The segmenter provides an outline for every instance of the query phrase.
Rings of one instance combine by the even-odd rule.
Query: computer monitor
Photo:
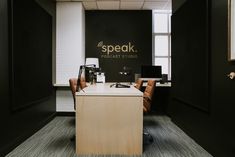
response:
[[[162,78],[162,67],[160,66],[146,65],[142,65],[141,68],[141,77],[144,78]]]

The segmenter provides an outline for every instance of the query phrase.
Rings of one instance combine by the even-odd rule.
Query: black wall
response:
[[[106,74],[106,81],[130,81],[130,78],[126,78],[121,76],[118,72],[123,71],[123,67],[126,66],[131,68],[133,73],[140,73],[141,65],[152,65],[152,11],[148,10],[143,11],[86,11],[85,15],[86,19],[86,31],[85,35],[86,39],[86,57],[98,57],[99,59],[100,66]],[[105,51],[109,45],[110,52]],[[125,44],[123,50],[118,49]],[[116,52],[113,48],[118,45]],[[134,78],[132,74],[131,79],[133,82]],[[104,49],[101,48],[105,45]]]
[[[35,104],[35,102],[43,101],[52,95],[53,86],[52,85],[52,16],[35,1],[27,0],[23,0],[19,1],[11,1],[11,7],[10,11],[11,19],[9,31],[11,37],[9,41],[10,46],[11,68],[12,69],[11,78],[12,109],[14,110],[29,106]]]
[[[11,62],[9,44],[10,44],[9,40],[11,39],[9,35],[10,28],[9,21],[10,17],[9,12],[8,0],[0,0],[0,20],[1,18],[0,27],[0,73],[1,71],[0,80],[0,97],[1,101],[0,110],[0,122],[1,126],[0,143],[0,156],[3,156],[11,150],[21,142],[30,136],[46,123],[50,119],[54,116],[55,112],[55,93],[53,89],[52,95],[46,100],[23,109],[13,112],[12,113],[11,106],[11,71]],[[47,9],[49,9],[53,12],[52,16],[55,17],[55,3],[47,3]],[[31,92],[34,92],[34,86],[32,83],[32,88]]]
[[[203,62],[202,63],[208,70],[208,82],[205,78],[206,86],[208,87],[208,98],[209,112],[205,112],[189,104],[178,101],[173,97],[178,95],[176,93],[178,84],[181,87],[189,81],[184,81],[179,84],[177,80],[174,83],[174,75],[172,75],[173,85],[173,94],[172,92],[173,99],[171,99],[170,110],[169,109],[173,121],[205,149],[214,156],[219,157],[231,157],[235,156],[235,146],[234,142],[235,138],[234,131],[235,133],[234,120],[234,114],[235,106],[234,99],[235,81],[228,79],[227,74],[230,72],[235,70],[235,62],[228,62],[227,58],[228,44],[228,34],[227,36],[228,28],[228,9],[227,11],[228,5],[226,0],[209,0],[209,19],[210,24],[208,25],[209,33],[209,46],[207,63]],[[173,0],[173,4],[172,29],[172,48],[172,73],[188,76],[186,75],[193,72],[193,71],[186,72],[181,69],[173,69],[181,64],[180,59],[177,59],[182,53],[177,51],[177,42],[179,42],[181,38],[185,38],[183,33],[182,35],[173,27],[178,26],[186,27],[184,21],[177,21],[174,17],[174,13],[176,13],[185,5],[179,6],[183,1],[177,0]],[[189,54],[181,60],[193,60],[201,64],[201,60],[205,59],[204,53],[196,56],[193,54]],[[192,77],[190,81],[194,82],[198,82],[198,76]],[[204,0],[187,0],[190,1],[196,1],[202,5],[204,4]],[[201,91],[192,87],[191,89],[197,92],[201,92]],[[204,29],[203,27],[199,28],[195,24],[194,29]],[[202,89],[205,84],[198,84]],[[202,16],[197,18],[205,18],[206,15]],[[188,44],[194,44],[192,40]],[[198,95],[189,95],[195,97]],[[186,67],[189,64],[185,64]],[[199,8],[198,12],[200,12]]]
[[[180,6],[188,0],[172,0],[172,12],[174,12],[180,7],[182,7]]]
[[[173,90],[174,92],[174,98],[187,104],[198,108],[207,112],[209,112],[209,105],[208,101],[209,97],[208,76],[209,75],[208,70],[209,62],[208,58],[209,52],[209,29],[208,31],[209,23],[209,15],[208,17],[209,6],[206,0],[200,0],[196,1],[186,1],[172,16],[172,20],[173,24],[172,29],[172,65],[172,76],[173,78],[172,82],[174,86]]]

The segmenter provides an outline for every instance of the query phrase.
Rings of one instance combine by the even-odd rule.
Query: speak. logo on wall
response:
[[[136,50],[135,45],[130,42],[126,42],[128,43],[122,45],[114,44],[106,44],[102,41],[100,41],[99,43],[98,41],[97,47],[101,52],[101,58],[128,58],[133,59],[138,58],[137,49]]]

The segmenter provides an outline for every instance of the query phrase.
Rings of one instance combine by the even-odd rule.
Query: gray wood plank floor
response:
[[[213,157],[179,128],[175,124],[171,122],[170,118],[166,116],[158,116],[152,115],[150,116],[144,116],[144,124],[145,128],[152,136],[154,140],[153,143],[144,146],[143,157]],[[44,127],[12,151],[5,157],[77,157],[75,153],[75,143],[71,142],[70,138],[74,135],[75,131],[75,127],[74,125],[75,121],[74,117],[57,117],[54,119]],[[95,155],[91,156],[85,156],[88,157],[95,157]],[[124,157],[122,156],[112,156],[114,157]],[[96,157],[102,157],[98,156]]]

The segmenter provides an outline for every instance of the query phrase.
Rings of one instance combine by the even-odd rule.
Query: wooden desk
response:
[[[89,86],[82,91],[76,93],[76,138],[76,154],[81,155],[99,154],[106,155],[142,155],[142,143],[143,121],[143,93],[133,87],[129,88],[110,88],[110,84],[106,83],[107,84],[98,84]]]
[[[171,87],[171,83],[170,82],[168,83],[160,84],[158,81],[156,84],[156,87],[168,87],[166,88]],[[143,87],[146,87],[147,86],[147,82],[144,82],[143,85]]]

